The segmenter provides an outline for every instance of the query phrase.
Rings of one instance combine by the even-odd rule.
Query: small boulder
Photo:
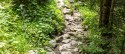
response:
[[[78,48],[75,48],[74,51],[77,52],[78,50]]]
[[[58,2],[57,0],[57,4],[58,8],[60,8],[66,5],[64,4],[63,0],[59,0]]]
[[[69,21],[73,21],[73,18],[70,14],[66,14],[65,17],[66,20]]]
[[[65,34],[62,36],[64,39],[68,39],[69,38],[69,34]]]
[[[64,14],[70,13],[70,9],[66,8],[63,8],[62,11]]]
[[[56,41],[56,43],[58,43],[62,42],[63,38],[64,37],[59,37]]]
[[[49,42],[54,48],[57,43],[56,42],[56,41],[57,40],[50,40]]]
[[[65,50],[67,50],[71,48],[71,44],[69,42],[68,44],[64,44],[61,46],[59,48],[60,51]]]
[[[74,36],[78,34],[75,32],[68,32],[69,35]]]
[[[31,50],[27,52],[29,53],[27,54],[38,54],[38,52],[33,50]]]
[[[55,52],[47,52],[47,54],[55,54]]]
[[[54,51],[49,47],[45,47],[46,50],[49,51]]]
[[[78,44],[77,41],[73,40],[70,42],[72,46],[76,46]]]
[[[74,12],[73,15],[75,17],[80,17],[81,16],[79,12]]]
[[[66,39],[61,42],[65,43],[68,43],[72,40],[70,39]]]

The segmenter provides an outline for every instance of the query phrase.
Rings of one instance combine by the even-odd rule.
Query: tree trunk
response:
[[[109,22],[110,12],[112,1],[113,0],[100,0],[101,3],[99,4],[101,5],[100,8],[100,13],[101,11],[100,16],[100,26],[103,27],[108,27]]]
[[[111,24],[110,19],[110,15],[114,14],[113,13],[114,6],[113,8],[113,6],[114,0],[100,0],[100,28],[102,28],[101,33],[102,39],[105,43],[104,42],[101,46],[104,51],[104,54],[110,54],[108,53],[111,49],[111,48],[110,44],[112,40],[112,33],[108,32],[111,31],[111,26],[110,22]]]
[[[125,33],[124,36],[124,40],[123,38],[121,49],[121,53],[119,54],[124,54],[125,52],[124,53],[125,49],[124,51],[125,39]]]

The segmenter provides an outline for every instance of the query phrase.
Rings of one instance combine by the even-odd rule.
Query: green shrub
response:
[[[31,2],[26,4],[22,2],[24,0],[21,0],[21,3],[17,3],[20,1],[18,0],[13,0],[14,2],[18,2],[16,3],[11,3],[12,1],[10,0],[10,3],[9,1],[7,2],[4,1],[0,2],[0,50],[0,54],[5,54],[9,53],[14,54],[12,53],[17,54],[21,54],[25,53],[30,50],[39,50],[39,53],[43,53],[41,52],[47,53],[43,50],[45,49],[38,49],[40,48],[44,48],[44,46],[49,45],[48,41],[50,40],[50,37],[52,37],[54,33],[58,33],[57,34],[61,32],[64,26],[63,25],[63,21],[61,12],[56,6],[56,4],[54,0],[50,1],[50,0],[45,3],[40,5],[37,0],[30,1],[28,0],[26,1]],[[1,9],[2,6],[3,9]]]
[[[50,36],[54,33],[58,33],[62,31],[63,27],[63,21],[62,16],[60,11],[56,6],[56,4],[54,0],[50,1],[47,2],[49,3],[42,3],[44,4],[40,3],[43,5],[39,5],[39,2],[36,0],[31,1],[27,0],[25,2],[23,1],[18,1],[16,0],[14,4],[15,4],[14,9],[15,7],[14,11],[18,11],[16,12],[22,17],[21,19],[25,22],[23,22],[25,25],[26,26],[24,31],[29,34],[29,38],[33,39],[35,42],[39,42],[37,40],[39,39],[40,41],[45,40],[40,38],[44,37],[46,41],[47,39],[48,41],[48,36]],[[30,31],[34,30],[33,31],[35,32],[28,32]],[[34,38],[31,38],[32,37]]]
[[[100,44],[102,44],[102,41],[100,35],[99,22],[98,18],[99,20],[98,13],[97,14],[96,10],[93,10],[91,9],[87,6],[77,5],[79,6],[77,6],[79,11],[81,14],[81,16],[83,20],[83,22],[82,22],[84,26],[88,26],[88,30],[89,28],[87,38],[88,43],[85,44],[87,44],[86,48],[84,45],[81,45],[79,46],[80,52],[81,53],[96,54],[100,54],[104,51],[102,50],[104,49],[100,48]]]
[[[1,7],[0,10],[0,47],[1,45],[0,49],[0,53],[2,54],[13,53],[24,52],[24,50],[28,50],[30,47],[29,43],[28,45],[26,39],[24,38],[22,32],[21,33],[22,29],[22,24],[20,19],[19,21],[19,16],[15,14],[17,13],[12,12],[11,7],[10,8],[11,4],[10,3],[2,2],[0,4],[2,8],[3,6],[3,10]]]

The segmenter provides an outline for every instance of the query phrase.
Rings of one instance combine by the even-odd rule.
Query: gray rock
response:
[[[82,39],[84,35],[80,34],[78,34],[77,37]]]
[[[66,8],[63,8],[62,11],[64,14],[70,13],[70,9]]]
[[[61,35],[60,37],[56,39],[57,44],[58,43],[62,42],[63,38],[64,39]]]
[[[49,42],[54,48],[57,43],[56,42],[56,41],[57,40],[50,40]]]
[[[78,50],[78,48],[75,48],[74,51],[77,52]]]
[[[65,43],[68,43],[72,40],[70,39],[66,39],[61,42]]]
[[[69,51],[63,51],[65,52],[61,52],[61,54],[73,54]]]
[[[79,34],[83,32],[83,29],[73,29]]]
[[[60,51],[65,50],[67,50],[71,48],[71,44],[69,42],[68,44],[64,44],[61,46],[59,48]]]
[[[73,20],[73,18],[70,14],[66,14],[65,17],[65,19],[69,21]]]
[[[69,35],[74,36],[78,34],[75,32],[68,32]]]
[[[54,51],[49,47],[45,47],[46,50],[49,51]]]
[[[76,32],[77,30],[75,28],[71,27],[70,30],[72,32]]]
[[[73,15],[75,17],[80,17],[81,16],[79,12],[74,12]]]
[[[78,42],[78,45],[81,45],[82,43],[83,42]]]
[[[29,54],[38,54],[38,52],[33,50],[29,50],[28,53]]]
[[[55,54],[55,52],[47,52],[47,54]]]
[[[62,37],[65,39],[69,38],[69,34],[64,34]]]
[[[64,4],[63,0],[58,0],[57,3],[57,7],[60,8],[66,5]]]
[[[72,46],[76,46],[78,44],[77,41],[73,40],[70,42]]]

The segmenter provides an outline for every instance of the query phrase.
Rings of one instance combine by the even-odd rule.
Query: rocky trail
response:
[[[50,49],[51,50],[47,50],[49,51],[48,54],[79,54],[78,44],[79,45],[83,43],[84,42],[80,40],[81,38],[84,39],[86,35],[87,30],[86,32],[85,29],[83,27],[82,23],[82,19],[79,17],[81,16],[79,12],[77,10],[73,10],[72,14],[71,11],[71,9],[67,8],[67,5],[63,3],[65,2],[62,0],[57,0],[57,4],[58,8],[62,11],[64,17],[63,17],[65,21],[65,28],[62,35],[58,36],[53,40],[50,41],[51,45],[52,43],[53,45],[54,46],[52,50]],[[69,0],[70,3],[75,2],[73,0]]]

